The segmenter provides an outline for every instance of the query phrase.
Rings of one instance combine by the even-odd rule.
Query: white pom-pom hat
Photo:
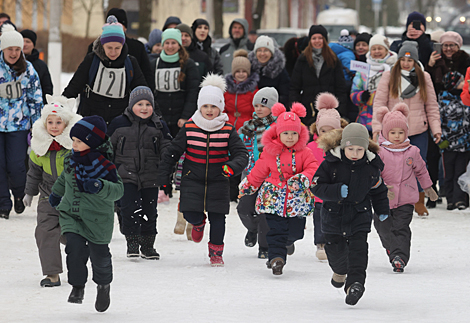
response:
[[[207,104],[216,105],[222,113],[225,107],[224,94],[226,87],[225,79],[223,77],[216,74],[208,74],[204,79],[201,85],[201,89],[199,93],[197,104],[199,110],[203,105]]]
[[[22,50],[24,45],[23,37],[19,32],[15,30],[14,26],[10,24],[8,24],[2,27],[2,34],[0,37],[1,44],[0,46],[1,50],[3,50],[9,47],[20,47]]]

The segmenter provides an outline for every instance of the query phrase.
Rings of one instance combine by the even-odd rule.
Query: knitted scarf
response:
[[[174,63],[178,61],[179,59],[179,52],[174,53],[176,54],[171,55],[167,55],[163,49],[162,52],[160,54],[161,59],[165,62],[170,63]]]
[[[389,52],[384,59],[374,59],[370,57],[367,58],[367,63],[370,64],[369,78],[368,89],[371,92],[375,92],[377,88],[382,75],[384,71],[390,71],[391,68],[389,64],[386,63],[386,60],[391,56]]]
[[[313,48],[312,55],[313,60],[317,78],[319,77],[323,63],[324,63],[324,59],[322,55],[322,48],[319,49]]]
[[[83,184],[90,179],[105,179],[112,182],[117,182],[118,180],[116,168],[114,164],[107,159],[96,149],[90,149],[83,151],[74,151],[72,148],[72,155],[70,159],[70,166],[75,169],[75,177],[79,191],[84,193]]]
[[[381,143],[383,144],[380,145],[384,146],[385,149],[396,152],[403,151],[407,149],[412,146],[411,145],[410,140],[407,138],[405,141],[399,144],[394,144],[387,140]]]
[[[419,91],[418,80],[416,73],[417,72],[413,69],[414,70],[410,71],[401,70],[401,83],[400,90],[401,92],[399,96],[404,99],[410,98],[412,97]]]
[[[215,118],[211,120],[205,119],[201,113],[199,109],[192,115],[191,119],[198,127],[204,130],[209,132],[213,132],[221,129],[229,119],[228,120],[228,115],[225,113],[221,112],[220,115]]]

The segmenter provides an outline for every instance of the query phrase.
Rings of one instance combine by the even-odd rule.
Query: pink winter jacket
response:
[[[439,108],[435,93],[433,84],[429,73],[424,72],[426,84],[427,101],[423,102],[420,97],[419,92],[413,97],[408,99],[394,98],[390,98],[389,93],[390,71],[383,72],[383,74],[378,86],[375,97],[373,107],[372,129],[373,133],[382,131],[382,126],[376,117],[376,110],[381,107],[386,106],[390,110],[398,103],[402,101],[408,105],[410,112],[408,117],[409,129],[409,136],[420,134],[428,130],[428,123],[433,134],[442,133]]]
[[[406,204],[414,204],[418,202],[419,198],[419,193],[416,178],[417,177],[421,185],[425,189],[431,187],[432,183],[424,161],[421,157],[419,148],[410,144],[409,148],[403,151],[391,151],[381,146],[380,148],[379,155],[385,165],[382,175],[384,183],[394,187],[390,190],[395,194],[395,198],[389,201],[390,210]]]

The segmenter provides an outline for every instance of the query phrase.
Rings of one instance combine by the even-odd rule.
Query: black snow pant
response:
[[[255,211],[255,205],[258,191],[254,194],[250,195],[244,195],[239,201],[237,207],[237,211],[239,216],[242,223],[248,231],[252,232],[256,232],[258,235],[258,242],[260,250],[268,250],[268,244],[266,238],[267,232],[269,231],[269,227],[267,223],[265,214],[257,214]]]
[[[224,245],[225,225],[225,214],[222,213],[208,212],[208,218],[210,225],[209,242],[215,245]],[[203,223],[205,215],[204,212],[184,211],[183,215],[187,222],[193,225],[199,225]]]
[[[269,250],[268,251],[268,255],[269,261],[277,257],[279,257],[286,261],[287,255],[287,250],[286,246],[293,244],[294,242],[303,238],[304,234],[306,220],[305,217],[282,217],[275,214],[267,214],[266,212],[265,216],[270,229],[266,235]]]
[[[325,239],[321,226],[321,213],[322,203],[320,202],[315,202],[314,207],[313,219],[314,229],[314,244],[316,245],[321,244],[325,244]]]
[[[466,172],[466,168],[468,163],[470,159],[470,152],[458,152],[445,150],[443,153],[443,157],[445,184],[446,199],[448,204],[450,203],[454,204],[458,202],[464,202],[467,207],[468,205],[468,194],[462,191],[458,183],[458,179],[462,174]]]
[[[157,233],[156,225],[157,213],[158,188],[146,188],[139,190],[136,184],[124,183],[124,194],[120,201],[122,218],[122,233],[125,235],[150,235],[155,236]]]

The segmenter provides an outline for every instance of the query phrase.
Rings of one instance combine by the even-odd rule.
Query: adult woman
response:
[[[14,199],[14,208],[16,213],[22,213],[24,209],[23,199],[26,180],[26,170],[25,161],[28,146],[27,137],[32,124],[38,119],[43,105],[41,88],[39,78],[31,63],[25,60],[22,50],[23,46],[23,37],[10,25],[3,25],[0,48],[2,51],[0,55],[0,170],[0,217],[8,219],[12,206],[10,195],[11,189]]]
[[[404,41],[398,55],[398,61],[394,66],[391,71],[384,72],[378,86],[373,105],[373,112],[372,129],[375,140],[383,127],[376,118],[376,112],[378,108],[385,106],[391,109],[398,103],[402,101],[409,106],[410,112],[408,117],[409,127],[409,138],[412,144],[418,147],[422,158],[426,161],[427,148],[428,144],[428,127],[430,127],[436,143],[440,141],[442,132],[441,130],[439,110],[431,78],[429,74],[423,71],[419,62],[418,49],[418,43],[413,41]],[[420,215],[429,214],[423,202],[425,195],[420,186],[419,202],[415,206],[415,211]]]
[[[69,83],[62,93],[62,95],[68,98],[76,98],[80,93],[80,101],[78,113],[84,116],[99,115],[109,124],[114,118],[122,114],[128,104],[130,91],[138,86],[147,86],[145,79],[137,61],[133,56],[129,56],[122,25],[118,23],[115,16],[109,16],[106,23],[103,27],[102,35],[94,41],[92,52],[88,54],[80,65]]]
[[[171,135],[175,137],[179,130],[184,124],[194,113],[197,107],[197,100],[199,81],[199,72],[193,60],[189,58],[188,54],[182,45],[181,35],[181,31],[173,28],[168,28],[162,34],[163,49],[159,57],[150,64],[156,80],[156,86],[155,99],[170,130]]]
[[[248,59],[250,60],[252,72],[259,74],[258,89],[266,87],[273,87],[278,91],[279,97],[279,102],[287,106],[289,97],[289,88],[290,78],[285,68],[286,59],[283,53],[274,46],[274,42],[269,36],[259,36],[255,43],[254,50],[248,54]]]
[[[354,52],[357,60],[361,61],[366,62],[366,55],[369,51],[370,47],[369,43],[372,36],[371,34],[365,32],[357,35],[354,41]]]
[[[329,92],[335,95],[339,100],[340,104],[338,110],[343,117],[347,115],[347,98],[348,90],[347,90],[343,73],[343,68],[341,63],[328,45],[327,40],[327,30],[321,25],[312,25],[309,32],[309,40],[308,45],[297,61],[292,74],[291,81],[289,98],[290,102],[300,102],[306,107],[307,111],[306,117],[302,118],[302,122],[308,126],[315,121],[314,117],[315,113],[314,108],[317,95],[322,92]]]
[[[211,37],[209,35],[209,24],[207,20],[200,18],[194,21],[191,27],[193,31],[193,42],[198,46],[196,47],[205,52],[209,57],[211,61],[212,65],[212,71],[216,74],[223,75],[223,68],[219,53],[216,49],[211,47],[212,41]]]
[[[370,67],[369,73],[356,72],[352,85],[350,97],[353,103],[359,107],[359,113],[356,122],[363,124],[368,129],[369,133],[372,133],[372,127],[371,125],[373,112],[372,107],[378,84],[382,76],[383,72],[391,70],[391,66],[397,61],[397,54],[389,50],[389,43],[386,37],[376,34],[370,40],[370,51],[366,55],[366,60]]]

